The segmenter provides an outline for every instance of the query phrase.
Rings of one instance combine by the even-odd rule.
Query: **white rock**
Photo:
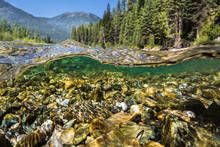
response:
[[[48,133],[52,132],[54,127],[53,122],[54,121],[48,120],[42,124],[40,129],[43,131],[46,131],[44,132]]]
[[[190,118],[196,118],[196,114],[195,113],[191,111],[185,110],[186,111],[182,111]]]
[[[141,114],[141,113],[143,110],[141,106],[139,105],[132,105],[130,109],[130,113],[133,114],[134,113]]]
[[[122,110],[125,111],[128,109],[127,104],[124,102],[122,102],[121,105]]]

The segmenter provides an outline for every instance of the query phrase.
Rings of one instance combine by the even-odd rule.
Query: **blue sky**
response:
[[[111,8],[116,7],[117,3],[118,0],[4,0],[19,8],[35,16],[44,17],[52,17],[60,14],[66,12],[89,12],[97,15],[100,17],[102,17],[104,12],[106,9],[108,3],[110,3],[111,7]]]

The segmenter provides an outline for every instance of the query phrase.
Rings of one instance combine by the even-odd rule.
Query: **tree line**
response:
[[[153,47],[157,46],[164,47],[172,47],[179,48],[189,46],[193,44],[202,44],[213,43],[214,39],[220,36],[220,7],[219,0],[123,0],[119,0],[116,8],[111,9],[109,3],[102,19],[97,23],[87,25],[81,25],[78,27],[72,27],[72,39],[88,45],[94,45],[92,46],[100,45],[104,48],[114,46],[127,46],[136,48]]]
[[[47,33],[46,37],[41,37],[39,34],[38,29],[34,29],[33,34],[31,31],[28,27],[26,28],[22,25],[17,25],[19,24],[15,23],[12,25],[4,19],[2,19],[0,23],[0,40],[3,41],[21,40],[25,41],[34,42],[48,43],[52,43],[52,41],[49,35]]]

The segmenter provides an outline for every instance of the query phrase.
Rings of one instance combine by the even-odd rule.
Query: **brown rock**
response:
[[[68,145],[72,145],[73,144],[73,140],[75,135],[75,131],[74,128],[68,128],[64,130],[64,132],[63,130],[59,139],[62,144]]]
[[[165,146],[160,144],[160,143],[152,141],[152,142],[149,143],[143,146],[144,147],[163,147]]]

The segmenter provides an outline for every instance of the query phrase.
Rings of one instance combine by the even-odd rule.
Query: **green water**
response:
[[[95,73],[117,72],[119,72],[123,73],[126,76],[134,77],[139,76],[162,75],[173,74],[185,73],[189,73],[193,74],[194,72],[207,73],[219,72],[220,70],[220,59],[196,59],[188,61],[174,65],[168,66],[161,66],[156,68],[146,67],[125,67],[106,64],[103,64],[96,60],[92,59],[88,57],[80,56],[72,56],[74,57],[70,57],[54,61],[49,62],[36,67],[33,67],[28,70],[24,73],[24,75],[28,75],[30,77],[38,74],[51,72],[51,71],[55,73],[65,73],[69,74],[74,73],[84,74],[87,75]]]

